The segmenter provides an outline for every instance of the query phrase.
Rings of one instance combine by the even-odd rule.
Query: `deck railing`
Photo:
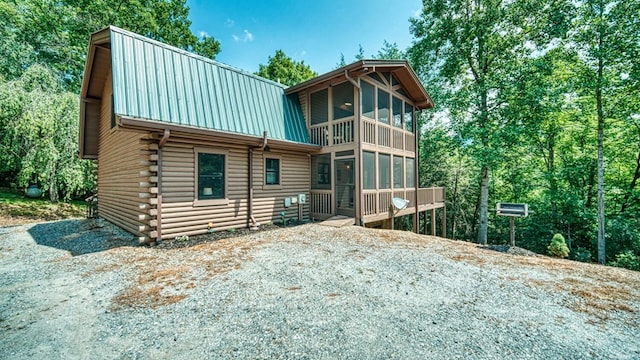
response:
[[[332,209],[332,200],[333,198],[331,190],[311,190],[310,203],[311,214],[324,215],[331,215],[333,210]]]
[[[392,198],[396,197],[408,200],[407,209],[415,208],[415,188],[408,188],[406,189],[399,189],[367,190],[363,190],[363,200],[362,207],[364,216],[388,214],[392,205]],[[332,194],[331,190],[311,190],[311,213],[317,215],[332,215],[334,198]],[[418,188],[418,205],[438,205],[443,206],[445,199],[445,188],[441,187],[434,187],[430,188]]]
[[[354,142],[354,120],[352,119],[350,120],[346,120],[337,122],[333,122],[332,126],[333,134],[333,145],[338,145],[350,143]]]

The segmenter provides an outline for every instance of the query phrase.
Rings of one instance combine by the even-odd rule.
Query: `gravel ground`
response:
[[[516,256],[465,243],[402,232],[347,227],[338,229],[311,224],[272,230],[180,248],[137,247],[134,238],[105,222],[90,220],[73,220],[0,228],[0,359],[95,359],[318,358],[484,359],[488,358],[575,359],[591,358],[640,359],[640,277],[637,272],[535,256]]]

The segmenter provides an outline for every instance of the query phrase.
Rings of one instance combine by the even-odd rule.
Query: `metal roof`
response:
[[[280,84],[116,27],[110,26],[110,34],[114,107],[114,113],[119,116],[152,120],[178,125],[256,136],[260,136],[267,130],[269,138],[308,144],[309,140],[305,122],[297,94],[285,94],[285,86]]]

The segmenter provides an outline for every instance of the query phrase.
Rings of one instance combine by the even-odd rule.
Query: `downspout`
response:
[[[362,167],[362,150],[361,141],[362,137],[361,114],[361,89],[359,76],[357,81],[350,77],[347,70],[345,70],[344,74],[346,78],[358,91],[357,99],[358,101],[358,109],[356,113],[355,124],[358,130],[353,132],[358,134],[357,141],[357,156],[355,160],[356,169],[354,169],[357,175],[357,185],[358,200],[355,223],[358,225],[362,226],[363,212],[363,208],[362,204],[364,203],[362,187],[362,175],[361,171]]]
[[[163,135],[158,144],[158,157],[157,164],[158,162],[157,181],[157,186],[158,190],[156,210],[157,211],[156,216],[157,221],[156,232],[156,244],[162,240],[162,196],[163,193],[162,188],[162,175],[163,153],[163,147],[169,139],[170,135],[170,129],[165,129]]]
[[[419,159],[419,144],[418,137],[419,139],[418,122],[418,117],[415,113],[415,118],[413,122],[414,129],[414,146],[415,150],[414,171],[414,178],[415,192],[414,197],[415,203],[414,226],[414,231],[417,235],[419,232],[419,218],[420,220],[419,211],[418,197],[419,185],[418,163]],[[426,218],[425,220],[425,227],[426,225]]]
[[[248,212],[249,226],[250,228],[259,226],[253,215],[253,149],[259,149],[262,151],[266,148],[267,144],[267,131],[263,131],[263,138],[260,146],[256,147],[249,147],[248,158],[248,195],[249,193],[248,202]]]

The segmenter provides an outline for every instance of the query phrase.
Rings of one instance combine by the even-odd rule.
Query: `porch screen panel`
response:
[[[311,160],[311,188],[317,190],[331,190],[331,154],[322,154],[320,155],[312,155]]]
[[[362,115],[371,119],[374,119],[375,94],[374,86],[368,83],[363,81],[361,84],[362,92]]]
[[[392,102],[393,123],[394,127],[401,128],[402,128],[402,120],[403,108],[403,104],[402,100],[394,96]]]
[[[413,131],[413,110],[414,110],[413,106],[405,103],[405,111],[404,118],[405,126],[405,130],[414,132]]]
[[[389,120],[390,94],[378,88],[378,121],[385,124],[389,124]]]
[[[332,88],[333,115],[333,119],[339,119],[354,116],[354,89],[353,85],[349,82],[345,82],[337,85]]]
[[[396,188],[404,188],[403,183],[404,175],[403,171],[404,165],[404,161],[403,157],[399,156],[393,156],[393,183],[394,183],[393,187]]]
[[[405,164],[406,172],[405,170],[406,178],[405,176],[406,183],[406,187],[409,188],[415,187],[414,174],[415,160],[412,158],[406,158],[405,160]]]
[[[376,189],[375,180],[375,154],[371,152],[364,151],[362,159],[363,163],[363,189]]]
[[[386,154],[381,154],[381,152],[378,156],[378,181],[379,189],[391,189],[391,182],[390,180],[391,176],[390,155]]]
[[[311,94],[310,98],[311,112],[311,125],[314,125],[324,123],[328,121],[328,91],[329,90],[325,89]]]

